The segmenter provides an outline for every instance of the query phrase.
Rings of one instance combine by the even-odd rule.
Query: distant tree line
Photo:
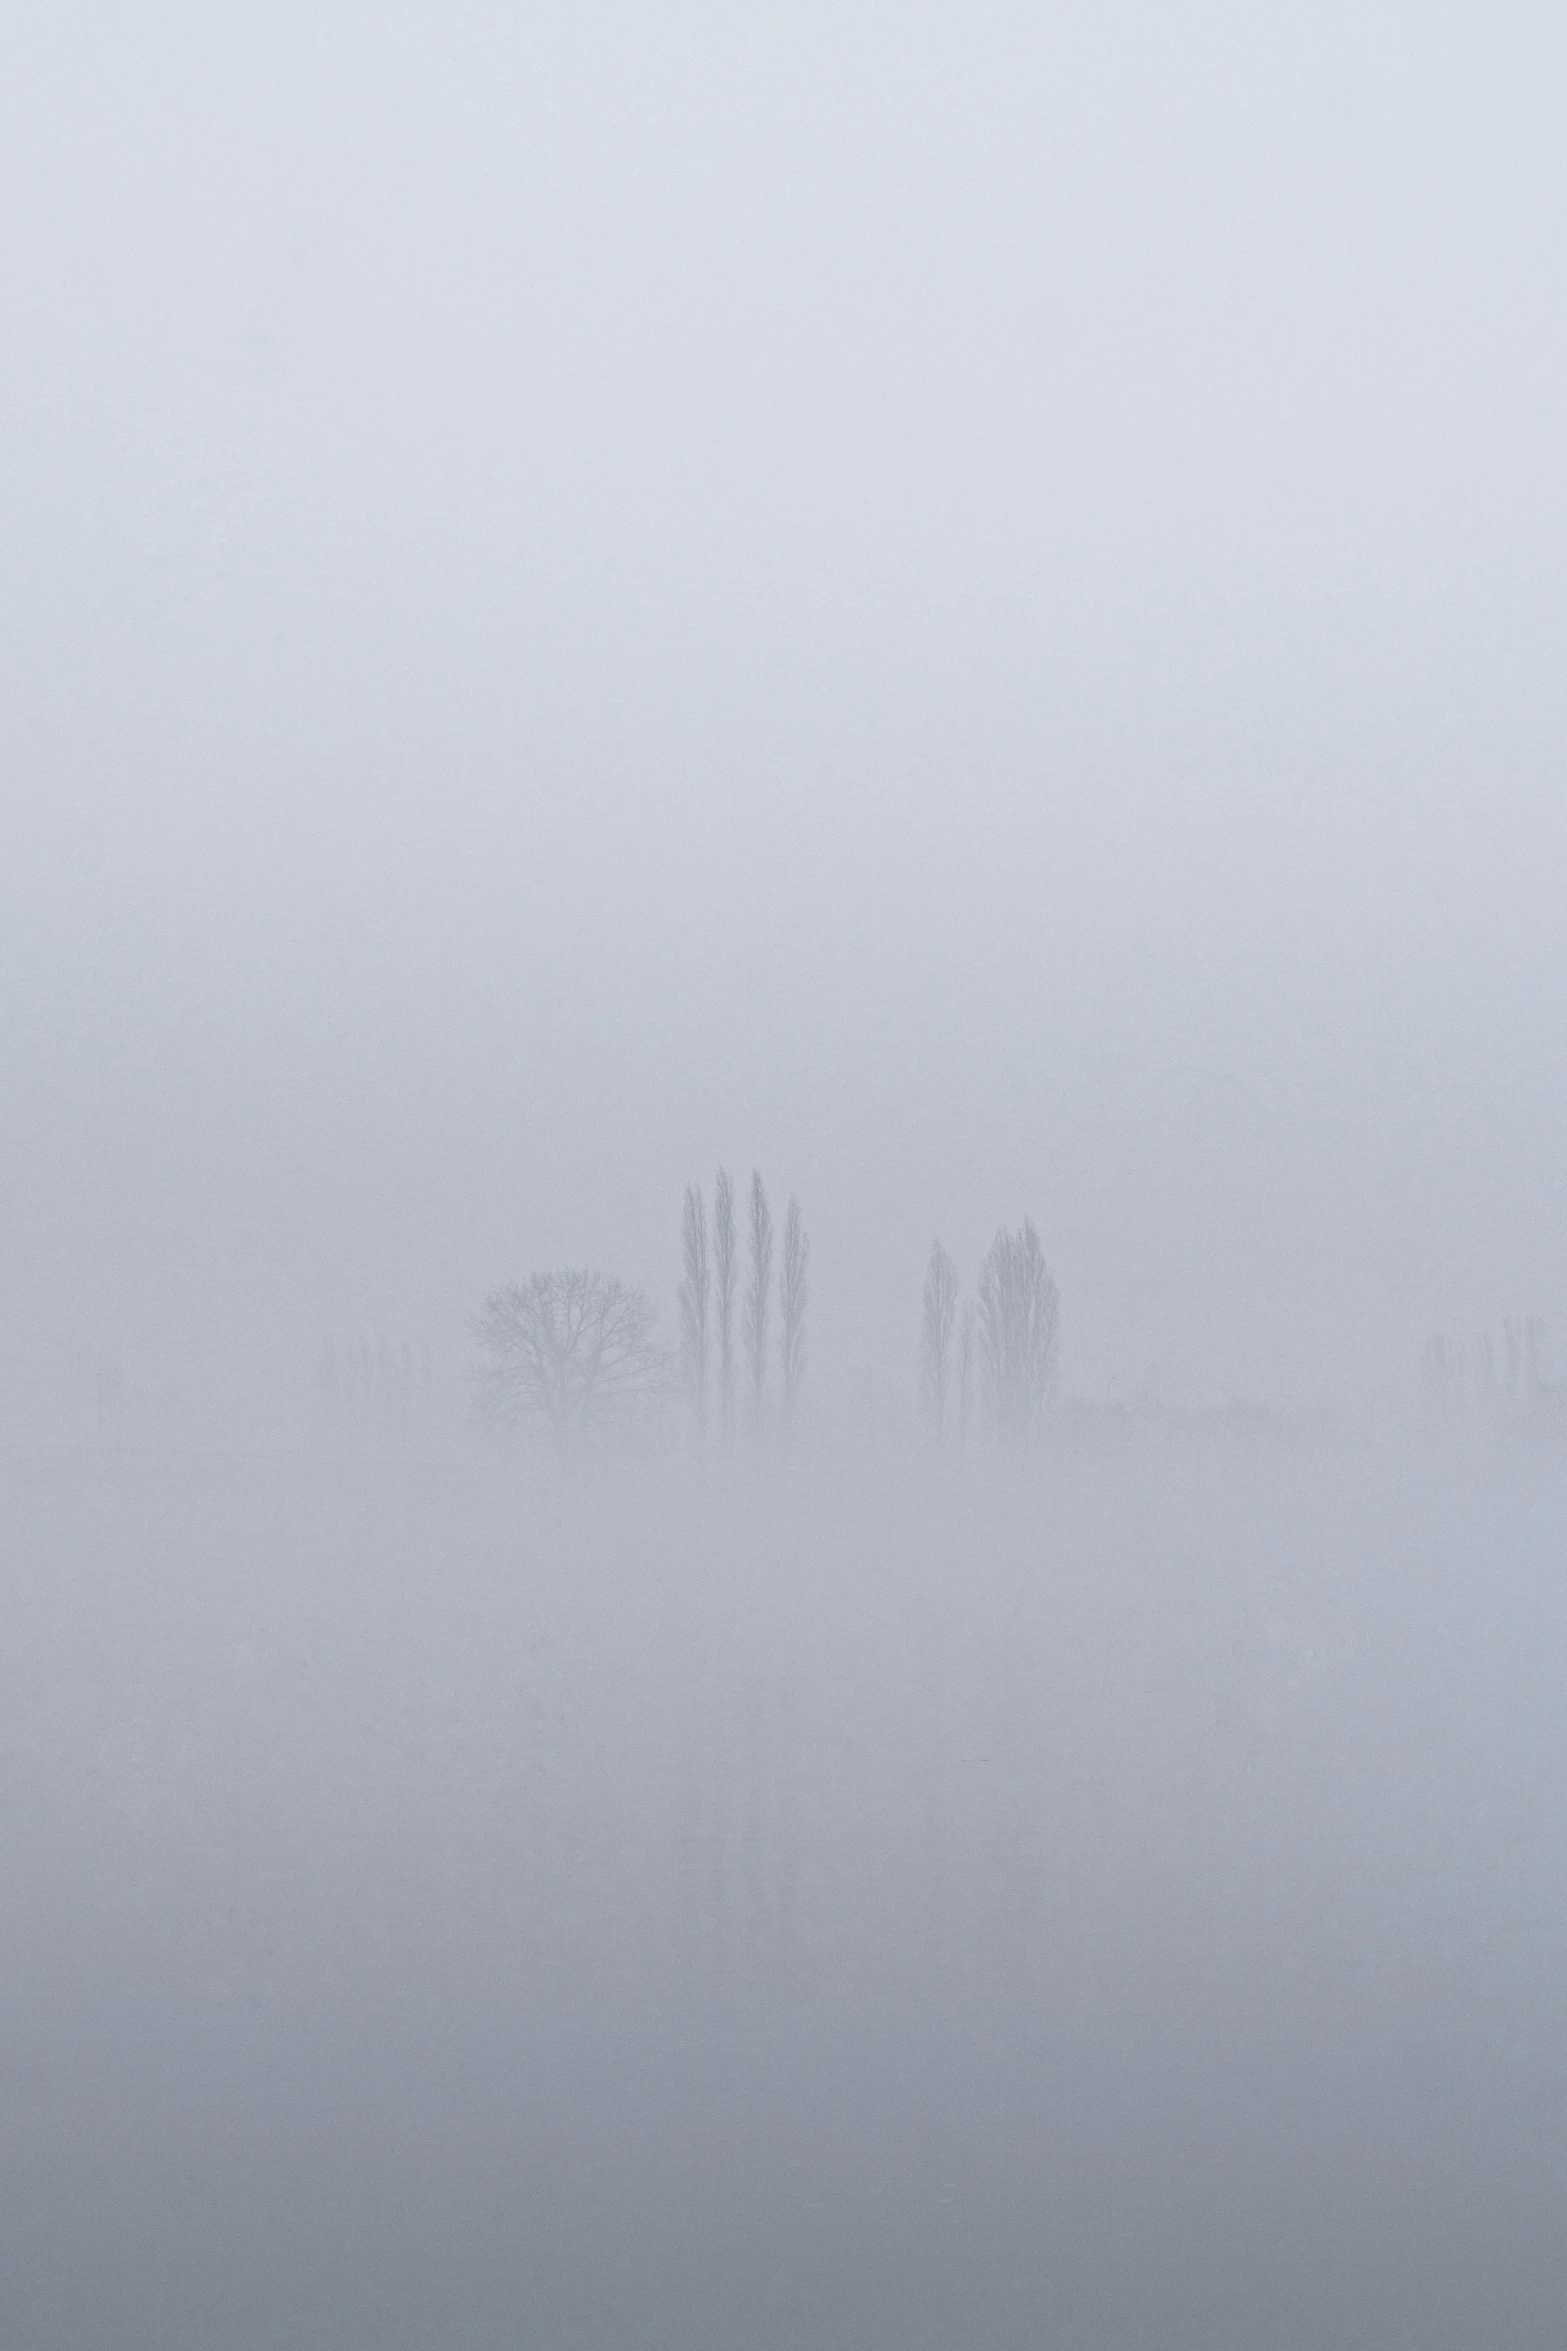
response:
[[[710,1205],[695,1181],[686,1187],[680,1217],[679,1344],[673,1356],[654,1343],[655,1312],[644,1292],[617,1278],[582,1269],[537,1273],[489,1294],[479,1318],[475,1402],[481,1417],[497,1427],[543,1426],[561,1448],[590,1430],[667,1427],[672,1401],[683,1399],[687,1424],[699,1449],[789,1433],[796,1424],[806,1372],[810,1245],[797,1195],[790,1195],[779,1236],[762,1174],[754,1170],[742,1202],[727,1169],[717,1171]],[[977,1414],[1000,1441],[1025,1447],[1038,1432],[1055,1383],[1060,1296],[1033,1224],[1026,1218],[1018,1230],[999,1229],[980,1267],[973,1296],[964,1300],[955,1263],[938,1240],[932,1244],[923,1293],[918,1375],[923,1423],[932,1442],[968,1441]]]
[[[341,1343],[329,1335],[322,1343],[317,1366],[318,1389],[329,1423],[344,1438],[403,1441],[432,1420],[434,1389],[430,1345],[404,1339],[390,1345],[384,1336],[372,1346],[368,1338]]]
[[[711,1228],[700,1185],[688,1184],[681,1217],[682,1275],[679,1290],[682,1375],[698,1441],[706,1441],[715,1371],[720,1437],[726,1447],[735,1441],[737,1421],[734,1336],[736,1297],[741,1270],[734,1188],[727,1171],[720,1169],[715,1182]],[[773,1306],[774,1225],[761,1173],[753,1170],[747,1203],[745,1285],[739,1301],[745,1384],[744,1409],[749,1435],[760,1438],[768,1425],[768,1338]],[[794,1424],[805,1370],[809,1245],[797,1196],[791,1194],[785,1216],[777,1284],[779,1396],[784,1429]]]
[[[968,1439],[977,1400],[994,1435],[1012,1444],[1026,1445],[1038,1431],[1055,1381],[1060,1296],[1031,1220],[1025,1219],[1018,1233],[999,1229],[981,1265],[974,1299],[960,1304],[957,1268],[939,1240],[933,1241],[924,1284],[919,1360],[922,1413],[927,1432],[936,1445],[945,1442],[953,1426],[960,1443]]]
[[[490,1293],[477,1323],[480,1363],[472,1385],[479,1418],[497,1428],[544,1427],[560,1449],[589,1432],[662,1424],[672,1393],[683,1387],[698,1443],[708,1442],[715,1388],[718,1433],[727,1447],[741,1430],[757,1440],[770,1428],[773,1400],[770,1373],[776,1305],[778,1416],[785,1431],[794,1423],[805,1373],[809,1245],[797,1197],[791,1195],[777,1252],[771,1208],[760,1173],[752,1173],[742,1240],[732,1179],[721,1169],[715,1184],[711,1220],[699,1185],[688,1185],[682,1210],[679,1357],[671,1360],[654,1342],[655,1312],[645,1293],[617,1278],[584,1269],[537,1273]]]
[[[1427,1414],[1441,1416],[1464,1410],[1537,1418],[1567,1412],[1567,1385],[1556,1374],[1547,1323],[1540,1315],[1503,1318],[1499,1347],[1488,1329],[1466,1340],[1438,1332],[1427,1338],[1421,1356],[1421,1398]]]

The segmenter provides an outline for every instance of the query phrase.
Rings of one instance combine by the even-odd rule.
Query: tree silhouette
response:
[[[687,1186],[682,1215],[682,1249],[683,1271],[679,1294],[682,1340],[682,1358],[687,1388],[699,1435],[705,1432],[707,1413],[708,1369],[708,1313],[710,1282],[707,1227],[702,1194],[697,1184]]]
[[[939,1444],[946,1432],[951,1342],[957,1304],[958,1284],[956,1266],[938,1239],[933,1241],[924,1286],[920,1354],[920,1384],[927,1429]]]
[[[983,1392],[993,1427],[1001,1437],[1024,1441],[1035,1431],[1053,1376],[1059,1296],[1031,1221],[1025,1220],[1018,1235],[1000,1229],[983,1264],[978,1288],[978,1344]]]
[[[973,1301],[968,1301],[963,1305],[959,1325],[958,1352],[958,1412],[960,1445],[966,1446],[972,1422],[975,1385],[976,1355],[976,1316]]]
[[[713,1225],[713,1268],[719,1360],[719,1380],[723,1435],[726,1443],[733,1439],[734,1375],[733,1351],[735,1294],[738,1271],[737,1230],[732,1182],[726,1170],[717,1171]]]
[[[751,1390],[752,1430],[761,1431],[765,1404],[767,1330],[770,1311],[773,1241],[772,1216],[759,1172],[753,1171],[749,1207],[749,1272],[743,1311],[743,1331]]]
[[[651,1340],[653,1310],[644,1294],[619,1280],[583,1270],[535,1273],[524,1283],[505,1286],[488,1296],[478,1321],[478,1341],[484,1360],[475,1378],[475,1402],[482,1417],[495,1426],[517,1426],[531,1419],[545,1423],[562,1449],[576,1433],[624,1418],[635,1400],[653,1388],[662,1366]]]
[[[808,1302],[809,1240],[803,1227],[798,1199],[792,1193],[787,1208],[783,1237],[779,1292],[780,1326],[780,1362],[786,1427],[792,1421],[804,1372],[806,1349],[805,1313]]]

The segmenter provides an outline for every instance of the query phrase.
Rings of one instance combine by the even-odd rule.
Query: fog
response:
[[[5,2341],[54,2343],[1327,2344],[1554,2342],[1566,2128],[1555,1857],[1567,1368],[1563,585],[1560,33],[1539,10],[1033,9],[380,8],[18,8],[0,81],[0,678],[7,718],[0,862],[0,1482]],[[809,1263],[798,1394],[784,1395],[779,1291],[753,1403],[737,1292],[735,1394],[723,1409],[711,1301],[695,1355],[681,1202],[723,1169],[799,1206]],[[617,1399],[527,1396],[486,1307],[566,1268],[597,1273],[650,1316]],[[1049,1343],[1009,1390],[993,1244],[1029,1225],[1049,1266]],[[937,1381],[921,1294],[938,1236],[958,1285]]]
[[[1559,2337],[1566,2083],[1562,2017],[1561,1456],[1554,1448],[1478,1474],[1359,1448],[1122,1440],[1091,1450],[1061,1441],[1025,1470],[759,1464],[701,1488],[644,1462],[574,1485],[512,1463],[37,1462],[7,1479],[5,2174],[7,2334],[26,2344],[692,2344],[1535,2345]]]

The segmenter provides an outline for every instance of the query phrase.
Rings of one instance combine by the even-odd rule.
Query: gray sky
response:
[[[0,599],[7,774],[0,900],[5,1116],[0,1259],[14,1399],[91,1357],[308,1359],[324,1330],[432,1330],[454,1349],[484,1288],[539,1263],[596,1261],[669,1292],[680,1185],[723,1160],[802,1191],[814,1234],[818,1371],[906,1373],[924,1251],[939,1229],[968,1275],[997,1221],[1032,1210],[1062,1282],[1068,1385],[1161,1374],[1171,1392],[1301,1394],[1409,1383],[1424,1329],[1567,1305],[1563,1002],[1563,36],[1543,8],[1185,9],[316,7],[306,10],[17,8],[0,85]]]

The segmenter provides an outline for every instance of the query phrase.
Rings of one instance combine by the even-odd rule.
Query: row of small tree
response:
[[[1421,1400],[1428,1413],[1444,1414],[1467,1408],[1537,1416],[1543,1412],[1560,1412],[1567,1403],[1567,1388],[1555,1375],[1549,1333],[1543,1317],[1534,1314],[1526,1318],[1505,1317],[1501,1327],[1500,1349],[1488,1329],[1465,1341],[1437,1331],[1426,1340],[1421,1357]]]
[[[981,1266],[975,1298],[961,1304],[957,1267],[938,1239],[933,1242],[924,1285],[919,1367],[922,1411],[927,1431],[937,1444],[944,1442],[954,1417],[959,1441],[967,1439],[977,1399],[997,1436],[1016,1442],[1026,1441],[1036,1429],[1054,1384],[1060,1297],[1031,1220],[1025,1219],[1019,1232],[999,1229]]]
[[[655,1420],[666,1413],[677,1366],[653,1341],[654,1310],[645,1293],[619,1279],[584,1270],[539,1272],[490,1294],[478,1319],[480,1363],[473,1380],[478,1416],[498,1428],[545,1425],[559,1447],[591,1430]],[[751,1177],[743,1258],[733,1181],[719,1170],[710,1223],[700,1186],[688,1186],[683,1207],[679,1369],[700,1440],[706,1440],[711,1392],[716,1385],[723,1441],[734,1439],[738,1414],[736,1344],[737,1306],[747,1426],[760,1435],[768,1415],[775,1244],[771,1207],[759,1172]],[[790,1197],[784,1223],[777,1281],[778,1368],[785,1425],[794,1418],[805,1368],[809,1246],[797,1198]]]
[[[434,1381],[429,1344],[416,1348],[406,1339],[391,1347],[383,1336],[373,1349],[368,1338],[341,1345],[329,1335],[323,1342],[317,1365],[318,1389],[327,1424],[338,1436],[355,1441],[388,1439],[402,1443],[420,1426],[428,1427],[434,1417]]]
[[[721,1442],[732,1445],[741,1422],[757,1438],[768,1424],[775,1303],[777,1380],[783,1426],[794,1421],[805,1371],[810,1248],[797,1197],[790,1195],[779,1247],[761,1173],[752,1172],[742,1231],[733,1181],[719,1170],[710,1215],[700,1185],[687,1186],[682,1210],[678,1372],[698,1442],[706,1444],[715,1400]],[[490,1294],[478,1322],[481,1365],[474,1380],[480,1415],[501,1427],[541,1421],[561,1446],[575,1433],[666,1413],[677,1366],[653,1341],[654,1312],[645,1294],[621,1281],[583,1270],[540,1273]],[[1026,1219],[1018,1231],[999,1230],[981,1266],[973,1299],[962,1302],[957,1267],[939,1241],[933,1243],[924,1286],[920,1357],[921,1402],[927,1430],[935,1442],[968,1434],[977,1403],[998,1438],[1025,1443],[1037,1429],[1055,1379],[1059,1295],[1033,1225]]]
[[[735,1312],[740,1273],[740,1241],[733,1183],[726,1170],[718,1170],[710,1224],[700,1185],[687,1185],[682,1214],[682,1276],[679,1292],[682,1371],[699,1438],[705,1441],[715,1371],[721,1433],[725,1444],[733,1441],[736,1423]],[[774,1231],[772,1214],[761,1175],[753,1170],[748,1200],[745,1278],[740,1314],[748,1420],[753,1435],[762,1432],[767,1414],[768,1338],[772,1307]],[[792,1423],[805,1371],[809,1246],[797,1197],[791,1194],[785,1216],[778,1282],[778,1365],[785,1426]]]

